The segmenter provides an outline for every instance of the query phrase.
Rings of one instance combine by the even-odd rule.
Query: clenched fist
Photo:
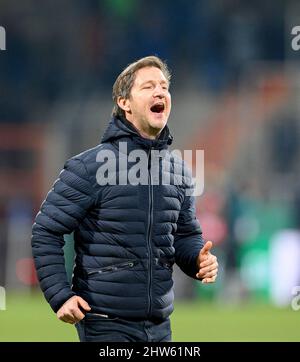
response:
[[[85,315],[82,311],[82,310],[86,311],[90,311],[91,309],[89,305],[85,300],[78,296],[73,296],[63,304],[61,308],[57,311],[57,317],[62,321],[67,323],[74,324],[78,322],[83,319]]]

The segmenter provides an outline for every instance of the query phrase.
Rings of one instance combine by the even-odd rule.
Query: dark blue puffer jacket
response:
[[[36,268],[42,291],[55,313],[63,303],[75,294],[84,298],[95,312],[126,318],[149,319],[162,319],[168,317],[173,310],[173,295],[172,266],[175,261],[187,275],[194,278],[197,272],[196,259],[203,244],[199,222],[195,217],[194,198],[185,192],[191,187],[187,181],[177,185],[171,182],[177,177],[175,165],[183,161],[170,157],[169,177],[171,181],[169,185],[154,182],[150,162],[147,172],[148,184],[120,184],[121,173],[124,171],[121,166],[113,175],[118,185],[105,184],[105,173],[99,172],[109,164],[103,155],[115,154],[118,165],[124,164],[129,153],[136,150],[144,150],[150,161],[151,150],[165,150],[165,155],[171,155],[166,149],[172,140],[167,125],[157,140],[143,139],[128,121],[113,118],[104,135],[101,144],[68,160],[42,205],[33,226],[32,245]],[[63,235],[73,231],[74,235],[76,255],[72,286],[67,281],[63,251],[64,240]],[[126,143],[127,150],[119,146],[121,142]],[[160,158],[159,168],[162,173],[162,163]],[[137,163],[128,162],[129,168]]]

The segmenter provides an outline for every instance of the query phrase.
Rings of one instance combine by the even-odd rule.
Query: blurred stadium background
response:
[[[172,317],[175,341],[228,341],[232,340],[257,341],[300,341],[300,307],[294,298],[300,283],[300,199],[299,173],[300,81],[299,54],[291,49],[291,29],[300,23],[300,9],[297,1],[282,1],[202,0],[143,1],[133,0],[61,0],[27,1],[1,0],[0,5],[0,25],[6,29],[6,51],[0,51],[0,287],[0,341],[64,341],[77,340],[75,329],[58,321],[39,292],[31,258],[30,239],[32,222],[40,204],[67,158],[97,144],[108,121],[112,107],[111,90],[115,78],[125,65],[140,57],[154,53],[166,60],[173,72],[172,92],[173,108],[169,124],[175,139],[174,149],[203,149],[205,153],[205,193],[197,199],[198,213],[205,239],[213,240],[220,263],[219,281],[214,285],[203,286],[175,270],[176,309]],[[65,251],[69,275],[72,267],[72,236],[67,236]]]

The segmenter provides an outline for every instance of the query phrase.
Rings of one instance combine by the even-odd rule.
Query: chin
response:
[[[154,119],[153,121],[153,119],[149,122],[151,127],[154,129],[156,129],[160,130],[164,128],[167,122],[167,120],[165,117],[160,119]]]

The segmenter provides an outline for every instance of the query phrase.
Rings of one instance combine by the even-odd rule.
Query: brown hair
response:
[[[120,73],[115,82],[113,86],[112,96],[114,103],[112,114],[114,116],[125,116],[124,110],[119,107],[117,103],[118,98],[121,97],[127,99],[130,97],[131,90],[134,82],[136,73],[139,69],[147,67],[155,67],[161,70],[164,75],[170,84],[171,75],[166,63],[159,58],[155,56],[147,56],[136,61],[130,64]]]

